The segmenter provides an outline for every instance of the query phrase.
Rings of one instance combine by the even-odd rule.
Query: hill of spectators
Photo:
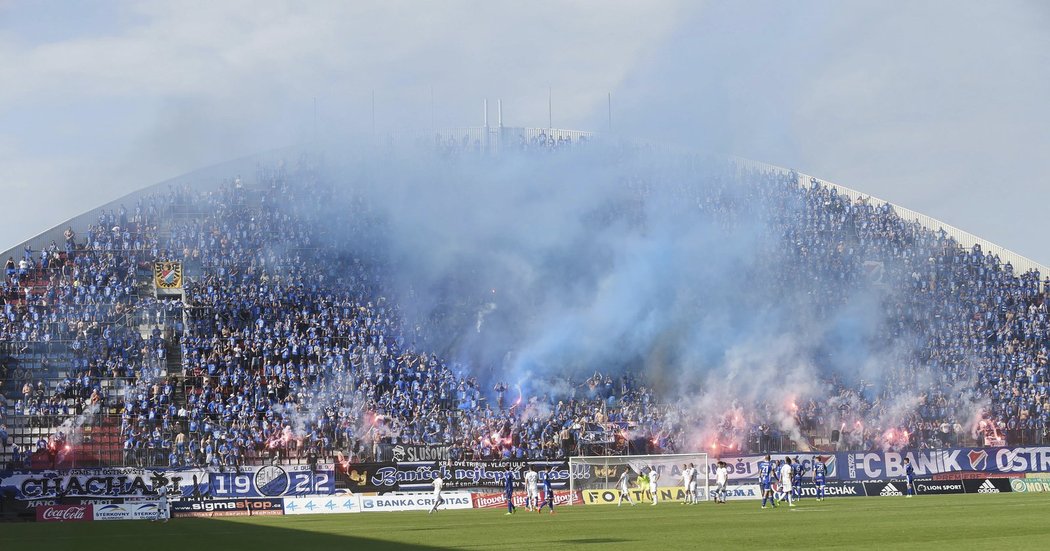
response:
[[[978,248],[963,250],[947,235],[898,218],[892,209],[850,200],[816,184],[804,189],[781,174],[743,172],[677,190],[685,204],[733,229],[761,209],[772,213],[770,231],[791,261],[770,268],[781,274],[763,297],[808,288],[814,311],[830,310],[843,303],[835,281],[866,278],[899,286],[880,339],[915,339],[887,365],[879,385],[821,376],[822,396],[802,396],[785,411],[785,404],[732,402],[714,414],[653,385],[645,373],[601,373],[531,383],[531,393],[426,347],[427,328],[409,324],[384,281],[392,269],[381,253],[357,256],[328,248],[324,228],[331,223],[365,240],[383,220],[363,199],[341,221],[318,219],[337,191],[305,157],[292,162],[261,168],[250,187],[236,178],[206,192],[178,186],[102,214],[83,236],[68,229],[64,242],[27,246],[20,257],[7,259],[2,286],[2,390],[8,405],[0,422],[0,443],[11,464],[29,463],[32,454],[54,456],[70,442],[77,446],[80,427],[116,419],[124,464],[159,466],[226,466],[307,456],[356,460],[373,458],[382,443],[451,444],[455,458],[555,458],[577,453],[657,453],[706,447],[751,451],[835,446],[857,449],[945,446],[1004,435],[1012,442],[1046,441],[1049,421],[1047,297],[1038,273],[1018,274]],[[153,260],[183,260],[188,278],[184,300],[157,299],[147,285]],[[47,428],[37,442],[11,447],[9,436],[17,426]],[[634,199],[644,202],[649,194],[646,182],[628,180]],[[917,395],[902,411],[896,397],[908,391]],[[727,186],[743,187],[745,193],[724,193]]]

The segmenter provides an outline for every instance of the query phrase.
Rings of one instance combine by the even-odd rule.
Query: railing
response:
[[[205,457],[201,453],[186,461],[185,456],[192,448],[189,441],[203,437],[202,432],[188,432],[186,420],[177,420],[170,428],[161,430],[161,442],[147,443],[131,448],[125,448],[125,438],[122,432],[122,420],[120,414],[84,412],[60,422],[52,416],[34,415],[13,415],[8,420],[8,443],[0,449],[0,472],[6,467],[29,467],[34,469],[118,466],[155,467],[188,466],[205,466]],[[245,448],[240,457],[222,461],[221,466],[256,465],[274,462],[302,464],[307,462],[307,450],[293,441],[282,447]],[[180,446],[175,443],[176,424],[187,436],[187,442]],[[175,466],[168,458],[172,451],[182,452]],[[329,449],[321,459],[328,462],[334,455]],[[25,453],[15,458],[13,452],[16,446]],[[344,442],[340,442],[343,448],[349,447]]]
[[[176,466],[201,465],[205,460],[200,453],[186,461],[186,452],[192,449],[191,440],[202,440],[206,435],[201,428],[191,433],[187,419],[176,419],[166,428],[161,428],[161,441],[125,449],[121,415],[107,408],[82,410],[63,416],[29,415],[15,414],[7,419],[9,436],[7,444],[0,452],[0,463],[13,461],[11,454],[14,445],[31,453],[30,461],[33,468],[60,468],[99,466],[170,467],[169,455],[173,450],[181,453]],[[820,430],[806,435],[805,442],[796,441],[787,435],[774,433],[752,434],[738,447],[710,447],[711,454],[754,454],[819,451],[828,452],[866,449],[850,438],[832,440]],[[557,446],[562,455],[619,455],[665,453],[645,438],[641,444],[621,438],[603,439],[588,439],[580,437],[573,439],[569,447]],[[306,449],[293,440],[279,447],[262,446],[244,449],[242,456],[226,462],[224,466],[265,464],[274,461],[301,463],[306,460]],[[1019,429],[1003,431],[1007,446],[1050,445],[1050,434],[1041,430]],[[953,434],[940,439],[940,445],[949,447],[982,447],[987,443],[968,434]],[[346,453],[349,448],[357,449],[359,442],[346,440],[345,435],[336,431],[332,449],[324,450],[323,461]],[[182,447],[177,446],[175,437],[180,431],[186,434],[186,444]],[[914,449],[922,443],[913,440],[907,448]]]

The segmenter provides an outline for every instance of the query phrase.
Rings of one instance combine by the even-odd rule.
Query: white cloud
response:
[[[97,202],[205,164],[298,141],[309,126],[312,98],[316,98],[323,125],[365,128],[372,90],[376,90],[379,127],[423,126],[430,123],[430,90],[434,90],[438,125],[480,124],[482,98],[504,98],[507,123],[532,124],[547,120],[546,87],[554,87],[556,121],[563,126],[582,126],[638,59],[674,23],[675,4],[664,2],[501,3],[497,2],[273,2],[269,1],[118,3],[109,7],[120,15],[119,24],[96,29],[53,29],[39,43],[15,29],[0,28],[0,137],[7,144],[0,156],[7,169],[2,184],[8,189],[53,189],[59,203],[47,210],[32,206],[34,217],[10,217],[0,223],[0,233],[10,243],[61,221],[73,210],[87,208],[84,203],[61,204],[69,189],[95,189]],[[19,22],[48,16],[42,8],[39,14],[19,14]],[[62,121],[52,120],[57,110],[69,115]]]

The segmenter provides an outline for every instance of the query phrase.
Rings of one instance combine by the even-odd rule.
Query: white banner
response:
[[[641,457],[629,457],[626,462],[636,476],[642,473],[649,474],[652,469],[659,473],[658,486],[684,486],[682,471],[691,463],[700,471],[701,481],[705,464],[696,464],[699,458],[653,455]]]
[[[712,455],[709,470],[709,479],[715,481],[716,462],[720,460],[726,462],[730,480],[753,480],[758,478],[758,464],[765,459],[765,455],[750,455],[746,456],[718,457]],[[836,455],[831,453],[822,454],[804,453],[790,453],[788,454],[770,454],[772,460],[782,460],[786,457],[794,458],[798,457],[805,469],[805,477],[812,477],[813,466],[818,459],[826,464],[826,479],[835,479],[839,477],[837,468]]]
[[[360,511],[367,512],[425,510],[429,510],[434,505],[434,497],[432,493],[407,493],[403,494],[392,494],[381,496],[359,496],[360,502]],[[473,508],[471,493],[467,492],[443,492],[442,497],[444,501],[438,509],[468,509]]]
[[[283,498],[284,504],[284,514],[289,515],[314,514],[357,513],[361,512],[359,497],[355,495],[342,495],[320,496],[311,497]]]
[[[675,486],[684,485],[682,472],[690,462],[695,463],[697,459],[688,457],[655,455],[626,457],[625,462],[636,476],[653,468],[660,474],[658,482],[659,486]],[[758,463],[764,460],[764,455],[720,457],[709,455],[709,463],[706,467],[709,481],[714,481],[716,477],[717,460],[726,462],[730,480],[754,480],[758,478]],[[805,468],[806,476],[811,476],[814,463],[818,459],[824,461],[827,467],[827,479],[837,479],[835,454],[794,453],[792,454],[772,454],[772,459],[783,459],[784,457],[799,458]],[[701,472],[701,480],[706,465],[695,465]],[[586,484],[578,484],[578,487],[586,488]],[[581,467],[586,464],[581,462]]]
[[[120,504],[116,504],[98,505],[93,508],[93,519],[97,521],[122,520],[152,520],[157,518],[159,505],[157,501],[137,501]]]
[[[728,485],[726,489],[728,500],[757,500],[762,498],[760,487],[756,484],[745,484],[743,485]],[[703,488],[699,488],[700,499],[707,499]],[[710,490],[713,498],[715,494],[716,487],[711,485]]]

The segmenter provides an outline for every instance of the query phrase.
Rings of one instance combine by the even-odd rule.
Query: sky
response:
[[[482,102],[503,100],[505,125],[546,126],[549,90],[555,127],[607,131],[607,94],[612,94],[612,129],[615,134],[741,156],[796,169],[928,214],[1045,264],[1050,264],[1049,232],[1050,112],[1050,4],[1039,1],[890,3],[871,1],[729,2],[676,0],[555,2],[449,1],[313,2],[229,1],[218,2],[0,1],[0,249],[5,249],[89,209],[144,186],[217,162],[322,136],[371,131],[373,92],[377,129],[481,125]]]

